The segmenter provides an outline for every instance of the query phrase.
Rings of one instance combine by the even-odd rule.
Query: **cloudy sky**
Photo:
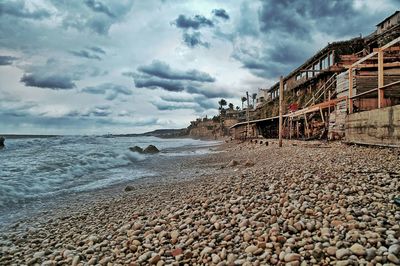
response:
[[[161,128],[185,128],[190,120],[207,115],[211,116],[217,114],[217,102],[222,97],[238,106],[246,90],[256,92],[258,87],[267,88],[318,50],[330,42],[368,34],[374,30],[374,25],[395,11],[399,4],[399,0],[333,0],[329,1],[309,0],[221,1],[145,0],[37,0],[33,1],[15,0],[0,0],[0,133],[50,134],[135,133]]]

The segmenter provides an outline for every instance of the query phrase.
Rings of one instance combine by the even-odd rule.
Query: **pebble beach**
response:
[[[155,180],[143,180],[113,190],[101,197],[95,197],[89,202],[75,202],[69,206],[29,220],[22,220],[10,226],[0,234],[0,265],[244,265],[400,265],[400,208],[393,199],[400,196],[400,149],[353,146],[337,143],[285,141],[283,148],[278,148],[277,141],[269,141],[267,144],[230,142],[222,144],[219,148],[219,152],[176,161],[175,171],[167,171],[162,178]]]

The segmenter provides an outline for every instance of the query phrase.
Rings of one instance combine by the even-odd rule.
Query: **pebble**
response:
[[[285,262],[299,261],[301,259],[301,255],[294,253],[288,253],[290,254],[286,254],[284,257]]]
[[[335,256],[336,254],[337,248],[335,247],[328,247],[326,250],[327,254],[331,256]]]
[[[188,265],[352,265],[399,264],[400,248],[398,240],[400,228],[398,224],[400,216],[389,201],[398,194],[400,167],[398,155],[390,150],[365,147],[345,146],[339,143],[329,143],[330,149],[315,148],[304,148],[307,142],[278,149],[276,145],[247,147],[245,143],[238,147],[228,148],[228,152],[207,155],[201,158],[186,158],[190,164],[175,166],[183,173],[181,178],[166,171],[165,181],[157,183],[134,183],[135,193],[124,193],[119,189],[120,195],[107,196],[107,200],[80,207],[73,206],[63,210],[59,218],[55,213],[51,221],[36,225],[26,225],[26,231],[17,228],[23,228],[23,222],[6,234],[0,232],[0,265],[62,265]],[[202,174],[193,179],[189,178],[193,169]],[[236,167],[223,167],[233,160]]]
[[[251,245],[249,246],[245,249],[246,254],[247,253],[252,254],[258,250],[258,247],[253,245]]]
[[[366,253],[366,252],[365,248],[361,245],[357,243],[355,244],[353,244],[350,248],[351,252],[356,255],[360,256],[364,256]]]
[[[158,254],[156,254],[156,255],[150,258],[149,263],[152,264],[156,264],[161,260],[161,256]]]
[[[343,249],[338,249],[336,252],[336,258],[340,260],[341,259],[343,258],[351,255],[351,251],[345,248],[341,248]]]
[[[389,253],[387,257],[389,261],[395,264],[399,265],[400,263],[400,262],[399,258],[395,255],[391,253]]]
[[[221,258],[216,254],[212,254],[211,258],[212,256],[212,261],[214,264],[218,264],[221,260]]]

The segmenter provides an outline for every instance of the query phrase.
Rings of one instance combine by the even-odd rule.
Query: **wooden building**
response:
[[[283,91],[285,119],[282,132],[285,138],[315,139],[320,138],[340,139],[345,136],[347,115],[351,113],[371,110],[385,106],[392,106],[400,104],[400,48],[396,40],[400,35],[400,11],[396,12],[378,24],[376,31],[364,38],[360,37],[345,41],[330,43],[283,79]],[[246,132],[247,137],[256,137],[257,134],[261,134],[265,137],[277,137],[279,106],[279,83],[275,83],[268,91],[268,100],[258,105],[248,123],[238,123],[231,128],[239,132]],[[248,124],[254,125],[257,129],[254,135],[249,134]],[[383,91],[377,89],[379,83],[381,87],[390,86]]]

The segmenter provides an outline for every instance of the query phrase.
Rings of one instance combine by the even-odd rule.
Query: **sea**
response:
[[[27,216],[31,216],[44,208],[51,206],[50,202],[60,198],[67,199],[78,193],[89,193],[120,184],[121,185],[143,178],[156,178],[163,175],[163,165],[172,164],[182,157],[203,155],[214,151],[213,147],[220,143],[216,141],[205,141],[186,138],[180,139],[163,139],[155,137],[80,136],[55,136],[38,138],[33,137],[17,138],[6,138],[6,147],[0,150],[0,227]],[[156,146],[161,152],[153,155],[141,154],[130,151],[128,147],[137,146],[144,148],[151,144]]]

